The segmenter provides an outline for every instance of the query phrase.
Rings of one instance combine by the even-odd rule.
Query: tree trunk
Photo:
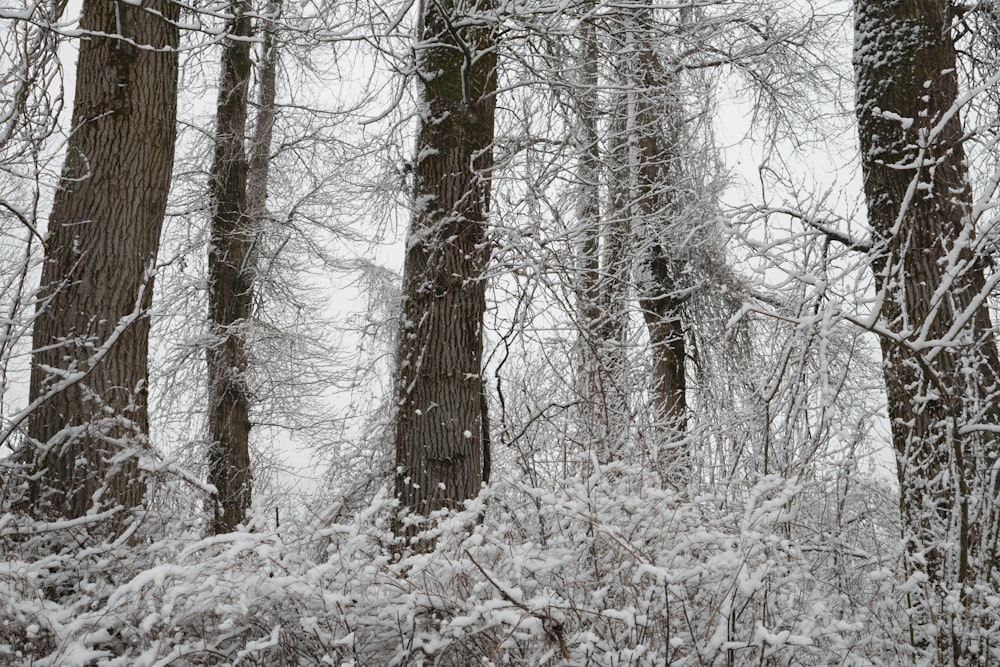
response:
[[[857,113],[869,219],[874,238],[871,260],[879,293],[879,321],[892,440],[896,455],[908,575],[920,573],[927,583],[910,597],[915,608],[913,640],[937,664],[975,664],[987,659],[971,647],[988,645],[988,637],[976,636],[976,619],[952,612],[948,599],[960,601],[966,614],[977,614],[972,586],[996,588],[991,577],[996,519],[995,515],[997,439],[987,431],[998,426],[997,379],[1000,366],[986,303],[985,263],[974,254],[975,232],[957,99],[956,55],[951,30],[951,6],[947,0],[859,0],[856,6],[855,68],[857,83]]]
[[[632,8],[624,14],[630,57],[625,64],[626,75],[633,88],[630,98],[631,141],[635,188],[632,205],[637,252],[636,280],[639,292],[639,301],[649,335],[652,358],[651,408],[653,423],[655,464],[664,482],[674,486],[686,486],[690,476],[690,455],[682,441],[686,430],[685,337],[680,282],[683,264],[677,244],[685,235],[678,234],[674,158],[672,152],[676,150],[676,125],[681,108],[671,96],[678,82],[671,81],[655,51],[656,36],[652,31],[650,9]]]
[[[24,454],[35,474],[30,485],[30,512],[43,519],[72,518],[117,506],[130,508],[142,503],[145,487],[138,470],[138,455],[148,446],[147,367],[149,320],[146,314],[152,295],[154,266],[170,186],[176,128],[178,5],[167,0],[149,0],[142,5],[108,0],[85,0],[79,28],[87,36],[81,39],[71,137],[50,220],[34,325],[30,401],[42,403],[29,417],[28,432],[33,445]]]
[[[576,383],[581,402],[580,417],[580,442],[586,454],[594,453],[599,461],[605,463],[613,458],[604,426],[607,416],[604,412],[601,358],[601,323],[602,317],[600,297],[601,278],[600,255],[601,221],[600,201],[601,161],[598,127],[599,110],[599,46],[595,20],[585,18],[581,23],[581,50],[578,67],[581,73],[575,95],[575,106],[577,123],[578,183],[577,231],[575,241],[576,278],[575,285],[578,326],[578,367]],[[588,4],[588,9],[593,12],[593,4]]]
[[[617,108],[613,113],[610,144],[607,151],[609,179],[613,184],[608,215],[601,220],[600,299],[600,364],[602,373],[605,426],[608,440],[618,452],[626,445],[631,417],[629,394],[633,380],[627,346],[630,333],[633,293],[633,257],[632,220],[629,214],[631,195],[629,171],[629,149],[627,133],[627,115]],[[618,94],[620,104],[624,108],[627,96]]]
[[[629,329],[632,274],[630,205],[633,193],[630,174],[625,95],[616,92],[611,106],[608,145],[602,159],[597,119],[602,114],[596,103],[598,84],[596,66],[598,53],[590,56],[595,64],[590,85],[586,85],[580,92],[581,120],[585,113],[591,116],[584,126],[593,142],[581,158],[581,187],[591,187],[588,178],[594,178],[593,191],[582,193],[580,218],[581,234],[586,235],[578,253],[577,297],[579,306],[582,386],[581,393],[585,403],[582,422],[587,439],[585,443],[600,464],[629,458],[633,453],[626,451],[629,427],[629,362],[626,345]],[[609,186],[610,198],[605,213],[601,215],[599,183],[605,179]],[[593,36],[592,50],[597,48],[597,38]]]
[[[400,516],[396,524],[397,535],[412,537],[416,531],[401,520],[407,512],[422,518],[439,509],[456,507],[479,493],[482,477],[482,430],[484,418],[482,396],[482,321],[485,310],[485,271],[490,252],[485,232],[489,200],[496,85],[492,6],[489,0],[422,2],[416,56],[422,91],[414,177],[413,212],[404,267],[401,331],[396,366],[397,397],[395,493],[400,502]]]
[[[257,68],[257,109],[254,121],[253,135],[248,158],[247,205],[255,229],[259,235],[268,216],[266,207],[269,179],[274,126],[277,114],[276,98],[277,86],[277,70],[279,59],[279,49],[276,40],[276,21],[281,14],[282,0],[269,0],[265,15],[261,20],[262,41],[260,62]]]
[[[249,321],[252,304],[253,269],[250,256],[255,232],[248,206],[247,190],[248,162],[244,146],[248,111],[248,92],[251,70],[251,28],[249,0],[239,0],[231,5],[232,17],[229,22],[228,38],[223,43],[222,70],[217,109],[216,141],[210,191],[213,206],[209,255],[209,322],[213,339],[207,353],[209,412],[209,430],[208,481],[216,487],[213,529],[216,534],[230,532],[243,522],[251,501],[251,483],[249,447],[251,397],[246,384],[248,364],[247,344],[242,329]]]

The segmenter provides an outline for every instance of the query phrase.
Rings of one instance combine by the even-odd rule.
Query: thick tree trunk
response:
[[[171,178],[176,127],[178,5],[167,0],[149,0],[142,5],[109,0],[85,0],[80,27],[85,36],[81,41],[71,134],[62,176],[51,213],[34,330],[30,401],[43,401],[28,419],[31,448],[24,453],[35,473],[30,486],[30,512],[43,519],[72,518],[117,506],[130,508],[142,502],[145,486],[138,469],[137,455],[148,446],[147,363],[149,322],[146,312],[152,295],[154,266]]]
[[[416,69],[422,83],[412,219],[405,258],[401,328],[397,360],[396,471],[395,490],[401,513],[424,517],[438,509],[455,507],[478,494],[482,480],[483,442],[482,320],[485,310],[485,270],[490,253],[485,233],[492,162],[496,81],[491,5],[489,0],[422,2]],[[410,537],[416,532],[397,520],[396,534]]]
[[[874,240],[871,260],[879,293],[879,324],[893,445],[896,455],[904,538],[908,547],[907,574],[920,573],[927,583],[910,598],[915,610],[913,640],[933,653],[936,664],[974,664],[987,659],[972,646],[987,647],[989,637],[976,637],[976,602],[970,595],[974,585],[995,588],[991,578],[996,522],[995,518],[997,437],[987,431],[1000,425],[997,403],[998,356],[986,303],[984,263],[974,254],[975,232],[957,99],[956,55],[951,32],[951,4],[946,0],[859,0],[856,6],[856,49],[857,109],[866,199]],[[957,615],[947,606],[957,601],[966,609]]]
[[[248,111],[248,93],[251,70],[250,49],[251,26],[248,0],[232,3],[228,36],[223,45],[222,70],[217,109],[216,143],[210,190],[213,205],[209,257],[209,322],[213,339],[207,353],[209,412],[208,481],[216,487],[213,527],[215,534],[233,531],[244,520],[251,501],[251,481],[249,447],[251,398],[246,383],[248,360],[245,336],[241,328],[247,325],[251,314],[253,274],[250,257],[255,231],[249,211],[247,193],[248,162],[244,146]]]

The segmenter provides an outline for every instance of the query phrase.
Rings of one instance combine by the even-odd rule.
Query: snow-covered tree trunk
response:
[[[576,301],[579,333],[578,344],[579,365],[577,371],[577,388],[581,401],[581,444],[588,450],[598,449],[598,458],[602,458],[601,450],[606,443],[602,431],[600,348],[599,324],[601,317],[599,291],[601,282],[600,265],[601,213],[600,207],[601,161],[598,125],[600,109],[599,84],[599,50],[597,28],[593,20],[585,19],[581,22],[580,51],[577,67],[580,73],[575,92],[577,131],[577,226],[575,235]]]
[[[410,537],[416,532],[402,521],[403,514],[425,517],[436,510],[460,506],[462,501],[477,496],[483,480],[483,436],[482,323],[485,310],[485,271],[490,255],[486,232],[493,150],[496,77],[493,6],[489,0],[464,0],[437,2],[423,1],[416,50],[416,74],[420,81],[419,126],[414,170],[413,211],[405,258],[401,326],[396,363],[397,410],[395,491],[402,512],[396,527],[397,535]]]
[[[657,40],[650,8],[634,8],[623,14],[626,35],[623,69],[627,80],[630,166],[634,190],[631,204],[633,233],[637,259],[635,269],[639,301],[649,336],[651,355],[651,409],[654,425],[651,442],[657,470],[664,481],[675,486],[685,486],[690,475],[690,457],[683,440],[686,429],[685,337],[680,283],[683,266],[679,244],[675,177],[676,125],[682,108],[671,96],[677,83],[665,69],[655,49]]]
[[[995,589],[996,481],[998,410],[997,381],[1000,363],[985,300],[990,288],[978,250],[959,105],[951,3],[946,0],[859,0],[856,5],[855,69],[857,82],[857,112],[868,214],[874,240],[870,258],[878,290],[876,331],[880,336],[893,444],[896,454],[903,532],[907,548],[907,572],[919,586],[909,595],[914,611],[911,641],[935,664],[987,664],[990,638],[979,631],[980,594]]]
[[[598,348],[601,383],[602,428],[610,457],[618,456],[630,443],[629,431],[632,416],[630,401],[633,380],[628,345],[635,296],[632,275],[634,265],[630,205],[632,194],[629,176],[629,152],[625,96],[619,93],[612,107],[608,146],[605,151],[606,177],[609,183],[608,212],[601,220],[601,235],[600,260]]]
[[[576,289],[579,344],[578,390],[582,401],[581,419],[582,443],[588,455],[593,454],[598,462],[606,463],[620,457],[627,439],[628,421],[626,336],[628,331],[630,270],[627,233],[629,218],[623,211],[628,208],[629,189],[627,177],[619,182],[615,178],[614,156],[606,154],[602,141],[604,111],[600,69],[602,46],[597,21],[587,18],[581,24],[579,68],[581,74],[574,93],[578,126],[578,201],[576,239]],[[613,183],[611,188],[613,200],[602,213],[601,199],[609,174]],[[611,152],[619,151],[627,139],[613,130]],[[623,161],[618,166],[628,170]]]
[[[248,324],[252,305],[253,270],[250,253],[254,240],[254,231],[247,198],[248,161],[245,148],[249,87],[251,71],[251,31],[250,2],[241,0],[231,5],[228,33],[223,48],[216,123],[215,152],[210,183],[212,210],[209,258],[209,323],[213,338],[207,351],[209,428],[208,481],[217,488],[212,529],[217,533],[231,532],[244,520],[251,501],[251,480],[249,447],[251,398],[244,378],[248,368],[248,352],[243,328]]]
[[[276,22],[282,10],[282,0],[268,0],[264,14],[258,23],[261,40],[261,54],[257,66],[257,88],[256,111],[253,124],[253,133],[248,153],[247,204],[255,231],[259,234],[268,215],[266,206],[270,176],[271,155],[274,127],[277,116],[277,72],[280,54],[276,31]]]
[[[177,57],[179,4],[165,0],[151,0],[139,5],[105,0],[86,0],[80,21],[81,38],[72,125],[62,177],[52,207],[34,325],[30,401],[33,406],[27,430],[32,444],[20,452],[31,471],[29,511],[42,519],[74,518],[115,507],[130,508],[142,503],[145,487],[138,469],[138,454],[148,446],[148,308],[152,294],[153,273],[171,180],[176,132]]]

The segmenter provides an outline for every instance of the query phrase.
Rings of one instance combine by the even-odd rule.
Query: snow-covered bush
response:
[[[884,528],[860,517],[842,535],[817,506],[818,490],[776,476],[763,477],[736,502],[708,488],[689,501],[676,493],[642,486],[640,468],[614,464],[543,489],[501,479],[462,512],[442,517],[433,530],[434,550],[410,555],[394,544],[390,528],[393,502],[384,490],[351,518],[328,525],[302,525],[203,538],[195,526],[152,516],[130,539],[96,548],[72,549],[70,535],[84,526],[55,527],[63,547],[54,555],[40,526],[21,523],[10,513],[3,520],[4,557],[0,567],[0,664],[45,666],[286,665],[893,665],[904,659],[897,639],[905,632],[905,592],[892,590],[898,554],[890,543],[881,555],[862,550],[858,523],[867,522],[874,535]],[[874,485],[847,500],[859,504],[879,499]]]

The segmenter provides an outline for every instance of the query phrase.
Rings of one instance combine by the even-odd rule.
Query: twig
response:
[[[467,549],[462,550],[476,568],[481,572],[488,582],[498,590],[504,600],[542,622],[542,626],[548,637],[558,643],[563,657],[566,661],[571,661],[572,659],[565,642],[563,627],[562,623],[548,614],[536,611],[531,609],[523,603],[515,599],[511,593],[506,590],[490,576],[488,572],[476,561]]]

